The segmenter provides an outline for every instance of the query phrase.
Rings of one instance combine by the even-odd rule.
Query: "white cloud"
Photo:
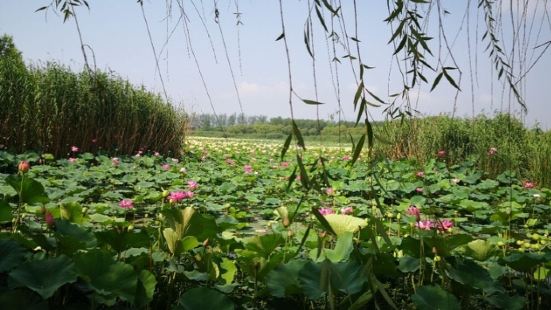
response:
[[[249,96],[268,95],[280,95],[285,94],[288,90],[288,85],[283,82],[279,82],[268,84],[264,84],[260,83],[243,81],[239,83],[238,88],[240,95],[245,97]]]
[[[256,94],[260,92],[261,88],[262,87],[258,84],[257,83],[241,82],[238,87],[240,93],[244,95],[252,94]]]

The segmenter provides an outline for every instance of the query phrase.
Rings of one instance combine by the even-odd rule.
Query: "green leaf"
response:
[[[18,285],[22,285],[38,293],[42,298],[47,299],[53,295],[58,288],[65,284],[75,282],[77,278],[77,276],[74,270],[74,265],[69,258],[63,255],[58,256],[58,257],[46,259],[30,261],[20,265],[16,269],[9,273],[9,276],[16,281]]]
[[[130,248],[149,248],[150,244],[149,235],[143,230],[139,230],[129,231],[125,229],[117,230],[114,229],[110,230],[105,230],[96,232],[95,234],[100,244],[110,245],[112,249],[117,252],[121,252]]]
[[[6,201],[2,200],[0,200],[0,223],[6,223],[11,222],[13,217],[12,213],[12,209],[10,205]]]
[[[455,88],[460,91],[462,90],[459,87],[456,83],[454,79],[448,74],[446,70],[443,70],[442,72],[450,84]]]
[[[464,285],[483,290],[488,294],[504,290],[499,283],[494,281],[487,270],[479,265],[475,262],[470,260],[462,260],[455,263],[453,267],[450,267],[447,271],[448,276],[452,279]]]
[[[479,239],[471,241],[467,244],[466,248],[467,252],[466,254],[471,257],[477,260],[482,261],[488,259],[491,255],[492,250],[496,247],[489,242],[485,240]]]
[[[325,31],[326,32],[328,32],[328,29],[324,19],[318,7],[319,6],[315,6],[316,14],[321,24]]]
[[[98,250],[91,250],[91,251],[77,255],[74,260],[79,275],[99,294],[108,297],[117,297],[130,302],[135,301],[138,282],[138,277],[132,265],[120,262],[115,262],[112,255],[106,251]],[[152,279],[146,279],[149,284]]]
[[[297,140],[297,145],[298,145],[304,149],[306,149],[303,137],[295,121],[296,120],[292,120],[292,125],[293,133],[295,136]]]
[[[310,43],[310,27],[308,22],[305,23],[304,38],[304,42],[306,46],[307,51],[312,58],[314,57],[314,56],[311,50]]]
[[[367,220],[362,218],[355,217],[350,215],[338,214],[329,214],[325,215],[325,219],[338,237],[347,233],[354,233],[358,231],[358,230],[367,226]]]
[[[310,183],[308,175],[306,170],[302,161],[302,157],[298,154],[296,156],[300,174],[300,180],[302,184],[306,189],[310,188]]]
[[[330,3],[326,0],[322,0],[322,1],[325,6],[332,14],[336,16],[337,15],[340,8],[340,7],[336,9],[333,8]]]
[[[407,40],[407,36],[404,36],[397,47],[393,54],[394,55],[395,55],[401,51],[399,50],[402,50],[403,49],[405,45]]]
[[[502,309],[513,310],[517,310],[524,309],[526,301],[524,297],[520,296],[509,296],[504,293],[498,293],[485,298],[489,303],[493,305]]]
[[[400,258],[399,263],[398,269],[402,272],[404,273],[408,273],[417,271],[420,267],[420,258],[415,258],[407,255]]]
[[[509,255],[502,258],[501,261],[510,267],[517,271],[524,272],[528,273],[533,271],[535,267],[542,263],[547,262],[551,260],[551,254],[535,253],[514,253]]]
[[[284,297],[300,293],[299,273],[306,263],[306,260],[290,260],[288,263],[280,265],[268,273],[266,280],[266,285],[272,296],[283,298]]]
[[[283,160],[285,156],[286,152],[287,152],[291,142],[292,138],[292,134],[293,133],[289,134],[284,143],[283,147],[281,151],[280,160]]]
[[[361,118],[368,103],[366,99],[364,98],[362,98],[360,103],[360,107],[359,107],[355,124],[356,127]],[[354,151],[354,146],[352,150]]]
[[[337,241],[334,249],[324,249],[323,253],[327,259],[334,263],[338,263],[339,262],[348,260],[349,257],[353,249],[353,232],[345,232],[337,236]]]
[[[37,181],[26,176],[16,175],[10,175],[5,179],[6,183],[10,185],[20,196],[22,202],[30,204],[41,203],[47,203],[49,199],[45,192],[43,185]]]
[[[48,6],[43,6],[39,8],[34,11],[34,12],[38,12],[44,10],[48,8]]]
[[[61,205],[60,210],[60,212],[61,218],[77,224],[82,224],[83,220],[83,216],[82,207],[77,203],[68,203]]]
[[[214,216],[209,214],[197,214],[190,219],[189,228],[186,233],[186,235],[193,236],[197,238],[197,240],[201,242],[207,239],[215,239],[217,235],[218,231],[218,227],[216,223],[216,220]]]
[[[57,220],[55,227],[55,236],[58,241],[58,246],[60,250],[69,255],[79,250],[84,249],[89,249],[95,247],[97,243],[95,236],[92,232],[87,230],[76,224],[74,224],[65,220]]]
[[[363,79],[358,86],[358,87],[355,94],[353,103],[355,107],[363,91],[364,87]]]
[[[352,159],[350,162],[351,165],[353,165],[358,159],[360,155],[364,145],[366,137],[366,134],[363,134],[358,141],[356,145]]]
[[[433,286],[428,285],[418,288],[415,294],[411,297],[414,303],[418,309],[423,310],[439,310],[437,309],[446,310],[460,310],[460,305],[456,297],[443,289],[439,285]]]
[[[163,231],[163,237],[164,237],[168,247],[171,254],[176,255],[180,253],[180,247],[181,243],[179,243],[180,240],[178,234],[171,228],[165,228]]]
[[[187,290],[184,294],[182,294],[175,309],[196,310],[194,309],[211,310],[233,310],[235,307],[233,302],[230,298],[216,290],[205,287],[198,287]]]
[[[237,268],[235,262],[229,259],[225,258],[223,258],[221,264],[220,262],[220,267],[222,267],[225,271],[226,272],[222,273],[221,278],[225,280],[226,284],[231,284],[233,281],[237,272]]]
[[[155,277],[150,271],[146,270],[141,270],[138,276],[138,280],[137,289],[135,296],[135,300],[134,305],[138,307],[142,307],[147,305],[153,300],[155,289],[157,282]]]
[[[439,83],[443,75],[443,72],[442,72],[440,73],[439,73],[435,79],[431,88],[431,93],[434,90]]]
[[[38,310],[45,310],[49,309],[47,300],[42,299],[39,295],[30,290],[26,289],[13,289],[9,290],[4,290],[0,295],[0,303],[3,309],[15,309]]]
[[[317,101],[305,99],[302,99],[303,102],[310,105],[320,105],[325,104]]]
[[[540,281],[544,281],[549,276],[550,270],[542,265],[535,270],[533,275],[535,280]]]
[[[304,294],[309,298],[313,300],[319,299],[325,290],[325,287],[322,282],[321,275],[321,264],[316,264],[311,261],[308,261],[299,272],[299,280],[300,286]]]
[[[27,254],[27,250],[14,240],[10,239],[0,239],[0,273],[8,272],[9,271],[20,264],[23,263]]]
[[[373,298],[373,294],[370,289],[357,298],[351,306],[350,304],[349,310],[354,310],[365,309],[365,305],[370,302]]]
[[[192,236],[185,236],[181,241],[181,249],[184,251],[189,251],[195,248],[201,244],[197,239],[196,237]]]
[[[334,263],[329,266],[331,283],[330,284],[333,290],[339,290],[347,295],[351,295],[361,292],[368,279],[367,269],[365,265],[354,260],[349,260],[341,263]]]
[[[257,236],[247,239],[246,246],[245,244],[246,249],[259,253],[262,257],[267,258],[273,253],[275,249],[284,243],[283,237],[279,234],[266,234],[268,235]]]
[[[321,226],[322,224],[323,229],[330,233],[334,235],[337,235],[325,217],[325,216],[320,213],[318,208],[314,207],[312,207],[312,212],[320,222]]]
[[[371,123],[370,123],[368,118],[366,118],[365,121],[367,133],[368,145],[369,149],[369,153],[371,156],[371,150],[373,149],[374,137],[374,133],[373,128]]]
[[[382,104],[385,104],[385,102],[381,99],[368,89],[366,89],[366,90],[370,96],[374,98],[377,101]]]

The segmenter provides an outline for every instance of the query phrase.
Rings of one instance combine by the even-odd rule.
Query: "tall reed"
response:
[[[494,177],[506,170],[514,171],[519,177],[529,179],[545,186],[551,186],[551,131],[545,132],[537,128],[528,130],[518,119],[506,114],[499,114],[492,118],[481,116],[470,119],[453,119],[446,116],[437,116],[414,119],[402,122],[396,121],[380,123],[375,127],[375,134],[382,138],[375,145],[374,152],[375,156],[396,159],[403,158],[414,159],[422,163],[434,158],[438,150],[445,150],[447,154],[447,160],[451,163],[456,163],[468,159],[475,159],[479,165],[490,177]]]
[[[176,109],[156,94],[149,92],[142,87],[138,88],[114,74],[99,71],[75,73],[70,71],[67,67],[51,62],[41,66],[25,66],[20,55],[11,42],[11,38],[5,36],[0,38],[0,42],[9,42],[0,45],[0,137],[0,144],[13,151],[18,152],[33,150],[52,153],[58,156],[66,155],[72,145],[76,145],[83,151],[103,150],[110,153],[131,154],[139,150],[149,150],[169,154],[179,154],[186,131],[186,120],[183,112]]]

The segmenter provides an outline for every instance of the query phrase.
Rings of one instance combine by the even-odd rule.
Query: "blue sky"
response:
[[[283,41],[274,41],[281,33],[278,0],[249,0],[227,1],[217,0],[223,33],[245,113],[249,115],[289,116],[287,68]],[[520,115],[517,104],[491,75],[491,67],[484,49],[486,44],[480,41],[484,25],[482,16],[478,13],[478,38],[476,34],[477,16],[477,1],[470,0],[469,23],[471,51],[471,65],[477,74],[474,80],[472,94],[470,78],[465,16],[465,10],[469,1],[442,0],[443,7],[452,14],[446,14],[443,21],[449,40],[454,39],[458,28],[463,29],[454,41],[452,49],[459,65],[463,69],[462,90],[455,99],[455,90],[443,81],[433,93],[427,84],[413,92],[418,110],[423,114],[451,113],[455,106],[457,116],[472,116],[474,98],[474,114],[506,111],[510,102],[516,114]],[[98,69],[112,71],[138,85],[142,84],[156,92],[162,91],[147,33],[139,5],[133,0],[89,0],[91,9],[78,8],[77,12],[84,41],[93,48]],[[83,67],[83,59],[74,22],[70,20],[64,24],[62,18],[50,10],[47,15],[33,12],[38,8],[51,2],[47,1],[2,0],[0,4],[0,33],[11,34],[27,62],[37,64],[52,60],[65,64],[78,71]],[[176,1],[164,1],[144,0],[144,6],[157,52],[161,51],[160,66],[167,91],[172,101],[189,112],[208,113],[212,111],[188,46],[182,24],[178,24],[180,12]],[[240,112],[220,33],[214,19],[214,1],[193,1],[203,18],[214,45],[216,61],[207,34],[190,0],[184,2],[193,47],[218,114]],[[388,14],[385,0],[373,1],[358,1],[360,46],[363,62],[376,68],[366,73],[365,83],[369,89],[386,99],[388,94],[400,91],[401,80],[392,57],[392,48],[387,43],[391,35],[390,27],[383,21]],[[297,94],[306,99],[315,99],[311,59],[303,42],[304,24],[308,14],[308,0],[283,0],[284,13],[291,56],[293,80]],[[542,128],[551,128],[551,110],[548,106],[549,71],[551,67],[551,48],[528,75],[523,91],[528,105],[527,124],[540,123]],[[332,50],[331,43],[327,41],[318,20],[314,19],[314,48],[316,55],[316,71],[319,101],[324,102],[320,109],[320,117],[325,118],[336,114],[338,107],[334,85],[336,81],[329,68]],[[534,19],[533,32],[527,45],[530,56],[534,47],[551,39],[551,21],[545,17],[551,10],[550,0],[530,0],[528,7],[528,27]],[[341,59],[338,72],[343,118],[352,121],[355,117],[352,100],[357,85],[346,59]],[[316,108],[305,104],[294,97],[295,116],[301,118],[315,118]],[[343,1],[343,12],[349,33],[353,28],[352,1]],[[236,20],[236,2],[239,6],[243,25],[239,26],[241,62],[240,67]],[[437,18],[432,14],[428,31],[430,36],[438,37]],[[377,119],[383,119],[382,108],[372,108],[371,113]],[[512,41],[506,25],[502,39],[506,42]],[[437,38],[430,43],[434,53],[439,50]],[[504,16],[509,16],[510,8],[504,4],[502,8]],[[172,3],[172,15],[167,18],[167,3]],[[167,45],[163,48],[167,35],[176,28]],[[513,16],[521,16],[517,8],[512,8]],[[337,56],[343,57],[346,52],[338,48]],[[452,63],[448,56],[446,66]]]

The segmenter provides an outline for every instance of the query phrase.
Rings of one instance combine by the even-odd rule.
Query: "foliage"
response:
[[[441,148],[448,152],[448,163],[457,163],[474,156],[480,168],[494,178],[503,170],[512,170],[522,177],[533,180],[544,186],[551,186],[551,161],[548,155],[551,151],[551,132],[545,132],[537,128],[531,129],[525,128],[520,121],[505,114],[499,114],[493,118],[479,116],[473,119],[453,119],[446,116],[438,116],[400,121],[373,122],[373,126],[376,142],[373,147],[373,157],[381,159],[387,158],[396,159],[414,159],[424,163],[431,159]],[[192,116],[193,136],[220,137],[224,135],[237,138],[270,139],[283,140],[291,131],[290,120],[281,118],[241,117],[243,121],[237,124],[229,122],[224,123],[225,131],[221,131],[220,127],[205,127],[202,121],[214,122],[213,116],[208,115]],[[305,139],[315,146],[321,137],[325,144],[336,144],[340,136],[343,143],[347,144],[351,135],[356,142],[364,132],[365,128],[355,127],[353,122],[342,122],[340,127],[333,121],[320,121],[319,129],[317,120],[295,120]],[[487,154],[492,147],[496,152],[492,157]],[[219,119],[225,120],[230,119],[223,114]]]
[[[0,147],[19,152],[30,150],[52,153],[58,156],[66,155],[71,145],[78,145],[82,151],[92,151],[103,150],[125,154],[131,154],[140,149],[176,154],[180,152],[185,132],[185,120],[180,112],[159,97],[141,88],[134,87],[130,83],[111,73],[89,72],[73,73],[67,68],[55,63],[48,63],[43,66],[35,66],[25,67],[20,55],[9,36],[2,36],[0,40],[0,125]]]
[[[551,250],[550,223],[551,189],[529,185],[509,171],[502,171],[495,178],[483,173],[472,159],[453,164],[435,155],[424,163],[406,160],[370,162],[363,152],[353,168],[348,164],[353,153],[339,148],[323,148],[329,187],[319,186],[316,166],[322,164],[315,157],[305,156],[302,162],[309,182],[296,179],[297,164],[277,160],[281,155],[281,145],[193,138],[186,147],[186,155],[178,159],[146,155],[113,159],[100,154],[80,153],[75,161],[44,159],[45,155],[0,153],[0,205],[3,209],[0,236],[0,300],[8,307],[24,300],[25,307],[80,308],[100,307],[165,308],[259,308],[282,309],[291,306],[305,308],[361,309],[374,307],[391,308],[545,308],[551,304],[549,281]],[[31,169],[15,174],[14,169],[22,159],[28,159]],[[130,199],[132,203],[121,204],[122,199]]]

